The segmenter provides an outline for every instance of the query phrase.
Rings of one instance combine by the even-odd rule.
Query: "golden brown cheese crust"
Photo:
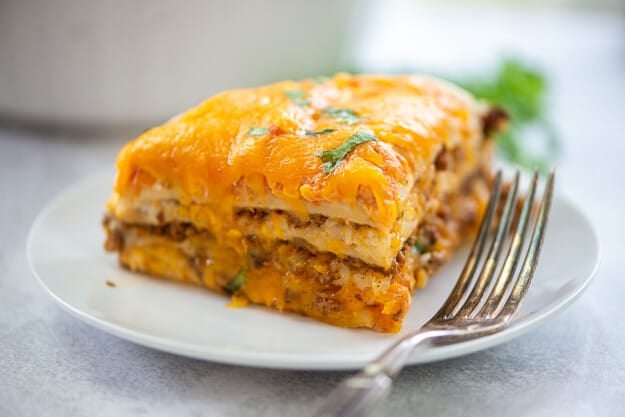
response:
[[[344,208],[342,217],[364,212],[358,222],[389,228],[402,213],[404,200],[418,177],[433,164],[437,154],[445,147],[461,147],[466,160],[476,160],[476,144],[481,138],[480,114],[473,99],[462,91],[430,78],[407,76],[394,77],[340,74],[319,84],[311,80],[283,82],[253,89],[228,91],[217,95],[159,127],[149,130],[130,143],[120,152],[117,163],[118,175],[115,187],[116,196],[128,195],[156,185],[175,191],[178,200],[202,203],[217,201],[225,205],[254,206],[253,201],[267,201],[267,196],[283,201],[291,212],[308,212],[311,205],[333,204]],[[360,144],[330,173],[325,172],[319,152],[336,148],[357,132],[371,133],[380,140]],[[347,110],[357,116],[356,122],[336,115],[331,109]],[[249,135],[252,128],[266,129],[266,135]],[[310,135],[325,129],[335,129],[329,133]],[[237,204],[237,200],[248,200],[253,204]]]

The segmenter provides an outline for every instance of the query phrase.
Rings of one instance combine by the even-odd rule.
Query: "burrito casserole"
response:
[[[107,235],[105,249],[119,253],[119,263],[128,269],[209,288],[231,296],[235,305],[262,304],[278,310],[298,313],[338,326],[368,328],[383,332],[399,332],[416,287],[423,287],[432,273],[449,258],[454,248],[470,233],[482,214],[488,192],[492,143],[488,138],[504,116],[485,107],[459,88],[429,77],[338,74],[332,78],[282,82],[257,88],[228,91],[217,95],[160,126],[147,131],[121,149],[117,162],[117,176],[103,223]]]

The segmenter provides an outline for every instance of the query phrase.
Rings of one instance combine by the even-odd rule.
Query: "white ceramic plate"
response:
[[[281,314],[263,307],[227,308],[228,299],[203,289],[172,283],[129,272],[118,267],[116,257],[102,250],[104,235],[100,225],[104,205],[111,189],[112,175],[99,175],[85,180],[59,196],[42,211],[31,229],[27,249],[32,269],[52,298],[73,315],[96,327],[139,344],[174,353],[218,362],[263,367],[299,369],[352,369],[361,367],[401,335],[381,334],[366,330],[353,330],[334,327],[292,314]],[[507,329],[495,335],[451,346],[435,347],[419,350],[408,361],[415,364],[463,355],[499,344],[525,332],[563,308],[575,299],[591,280],[598,264],[599,250],[597,238],[589,221],[568,202],[559,198],[554,201],[542,256],[533,284],[519,314]],[[466,251],[460,251],[454,259],[432,279],[426,288],[416,293],[404,326],[404,332],[417,328],[429,319],[446,298],[460,271]],[[115,288],[106,285],[106,280],[115,283]]]

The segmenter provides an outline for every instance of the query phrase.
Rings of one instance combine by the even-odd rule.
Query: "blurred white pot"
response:
[[[60,124],[97,124],[150,122],[168,117],[198,102],[206,96],[225,89],[259,84],[286,78],[297,78],[333,72],[337,67],[348,26],[348,13],[354,1],[237,0],[225,1],[176,0],[113,0],[109,1],[83,0],[1,0],[0,5],[0,117]]]

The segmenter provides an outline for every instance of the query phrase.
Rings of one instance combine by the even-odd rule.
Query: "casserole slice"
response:
[[[118,252],[120,264],[132,270],[198,285],[232,296],[236,304],[257,303],[282,311],[296,312],[338,326],[370,328],[382,332],[399,332],[415,288],[421,287],[479,221],[488,193],[492,144],[488,137],[504,115],[492,112],[458,87],[428,77],[336,74],[332,79],[287,81],[257,88],[228,91],[215,96],[158,127],[148,130],[121,150],[117,162],[117,176],[105,216],[106,250]]]

